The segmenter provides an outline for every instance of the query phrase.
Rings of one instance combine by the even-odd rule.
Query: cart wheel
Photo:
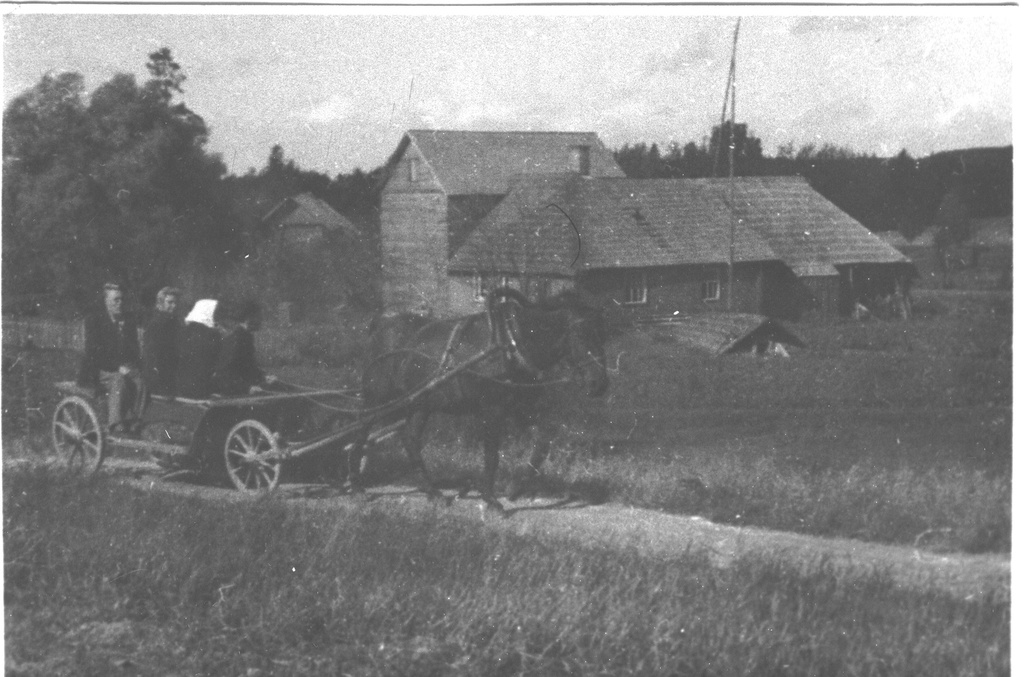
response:
[[[278,483],[281,472],[281,460],[278,454],[279,450],[277,439],[267,426],[257,420],[244,420],[233,427],[228,434],[225,446],[225,461],[228,474],[232,482],[240,491],[273,490]]]
[[[85,399],[79,396],[69,396],[61,400],[55,409],[52,421],[52,435],[54,448],[58,455],[66,459],[70,469],[81,474],[92,474],[98,470],[104,459],[105,443],[105,435],[94,407]]]

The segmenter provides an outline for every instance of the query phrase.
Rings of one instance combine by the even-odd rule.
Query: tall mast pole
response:
[[[728,269],[726,310],[731,312],[733,305],[733,291],[736,223],[734,178],[735,172],[735,150],[736,68],[736,55],[740,22],[738,17],[734,33],[734,40],[730,67],[729,82],[727,86],[726,98],[728,102],[731,95],[731,110],[729,132],[729,198],[730,220]],[[725,106],[723,106],[723,117],[724,119]]]

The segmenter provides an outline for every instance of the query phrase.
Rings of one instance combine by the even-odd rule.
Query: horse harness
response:
[[[431,382],[436,383],[467,369],[500,352],[503,356],[506,362],[535,378],[540,376],[542,371],[531,364],[522,352],[516,338],[518,333],[514,317],[511,313],[500,312],[499,307],[487,312],[490,342],[487,347],[461,362],[455,363],[456,348],[469,326],[480,316],[467,316],[459,319],[450,330]],[[415,333],[408,343],[414,343],[435,325],[428,324]],[[390,353],[415,353],[429,358],[427,353],[407,347]],[[488,378],[487,376],[474,372],[479,377]],[[504,379],[493,379],[504,382]]]

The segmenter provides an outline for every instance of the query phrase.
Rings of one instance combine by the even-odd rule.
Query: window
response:
[[[630,275],[627,282],[626,297],[626,304],[646,304],[648,287],[646,274],[642,272],[637,272]]]
[[[409,163],[409,181],[413,183],[417,182],[419,179],[419,160],[413,156],[408,159]]]
[[[720,283],[718,279],[712,279],[701,282],[701,296],[703,301],[716,301],[720,299]]]
[[[483,275],[478,273],[474,277],[475,299],[479,301],[482,301],[486,299],[487,292],[484,277]]]
[[[590,146],[578,146],[573,149],[573,169],[583,176],[590,176]]]

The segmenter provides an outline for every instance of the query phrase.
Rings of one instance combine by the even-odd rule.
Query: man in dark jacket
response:
[[[107,393],[109,430],[113,432],[122,431],[137,431],[146,402],[146,389],[139,367],[139,349],[137,327],[134,321],[123,313],[123,293],[118,285],[109,283],[104,286],[104,310],[90,315],[85,319],[85,349],[78,376],[78,384],[95,389],[103,388]]]
[[[262,327],[262,315],[260,305],[253,301],[244,301],[228,308],[225,313],[235,325],[224,338],[221,346],[213,376],[213,390],[221,395],[230,396],[246,395],[276,381],[272,376],[268,378],[257,364],[254,337],[254,333]]]
[[[176,378],[177,396],[196,399],[207,399],[212,393],[212,376],[216,364],[221,341],[221,331],[217,322],[218,301],[210,299],[198,300],[187,317],[179,337],[178,367]]]
[[[172,287],[165,287],[157,293],[155,309],[144,326],[143,343],[143,369],[149,391],[154,394],[172,396],[176,393],[175,384],[178,361],[178,337],[180,324],[176,312],[180,291]]]

